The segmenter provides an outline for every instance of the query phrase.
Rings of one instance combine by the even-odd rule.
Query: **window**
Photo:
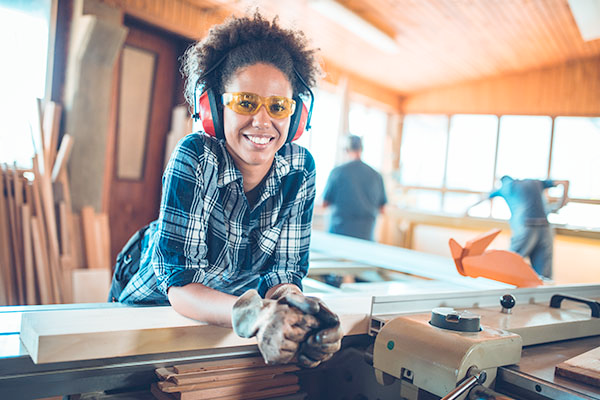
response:
[[[317,201],[322,198],[322,194],[324,189],[330,172],[335,167],[335,158],[341,113],[341,101],[339,97],[333,93],[320,89],[322,90],[315,90],[315,106],[313,109],[311,124],[312,128],[309,132],[305,132],[302,136],[296,143],[307,148],[311,153],[315,160],[316,168],[316,195]]]
[[[451,213],[461,215],[483,195],[491,191],[501,176],[508,175],[518,179],[524,178],[566,180],[570,181],[569,194],[570,202],[557,213],[549,215],[550,222],[598,229],[600,225],[600,167],[600,158],[597,154],[600,143],[600,118],[570,117],[557,117],[553,120],[548,116],[516,116],[510,115],[498,117],[491,115],[453,115],[447,124],[448,117],[439,115],[406,115],[404,124],[400,154],[400,169],[396,175],[401,191],[396,201],[399,206],[416,208],[427,211]],[[490,202],[484,202],[469,210],[471,216],[505,219],[510,218],[510,210],[502,199],[497,198]],[[551,190],[547,194],[559,198],[562,194],[560,189]]]
[[[402,184],[409,186],[442,187],[444,174],[447,140],[448,118],[442,115],[407,115],[404,120],[401,146],[399,179]]]
[[[384,159],[382,156],[385,151],[385,145],[387,126],[387,115],[384,111],[354,102],[350,104],[349,115],[349,132],[354,135],[359,136],[363,139],[363,149],[362,158],[364,162],[376,170],[382,172]]]
[[[451,118],[449,134],[447,174],[446,187],[454,189],[463,189],[477,191],[490,191],[493,187],[493,162],[495,154],[497,127],[497,117],[493,115],[456,115]]]
[[[31,158],[34,154],[32,143],[30,121],[35,108],[35,98],[45,98],[45,92],[50,20],[52,0],[22,0],[17,2],[9,0],[0,0],[0,51],[4,60],[0,65],[0,105],[2,125],[0,132],[0,162],[15,163],[21,167],[31,167]]]
[[[508,175],[516,179],[546,179],[547,176],[551,134],[552,130],[552,118],[545,116],[502,116],[500,123],[500,131],[498,151],[497,177]]]
[[[600,199],[600,118],[562,117],[557,117],[555,121],[555,128],[550,178],[559,180],[566,179],[570,180],[569,191],[569,197],[589,199]]]

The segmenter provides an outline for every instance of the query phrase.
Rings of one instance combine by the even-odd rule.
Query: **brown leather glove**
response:
[[[306,341],[301,344],[298,354],[298,362],[302,367],[312,368],[329,359],[340,349],[343,336],[338,316],[327,307],[324,302],[317,298],[313,297],[307,297],[296,294],[288,294],[283,298],[288,304],[316,317],[319,323],[319,328],[312,332],[308,337]]]
[[[319,322],[315,316],[303,312],[286,304],[285,297],[278,299],[262,299],[256,290],[251,289],[240,296],[234,305],[232,311],[232,326],[237,335],[244,338],[257,337],[258,347],[264,359],[267,364],[281,364],[290,362],[296,354],[300,343],[304,341],[309,333],[319,326]]]

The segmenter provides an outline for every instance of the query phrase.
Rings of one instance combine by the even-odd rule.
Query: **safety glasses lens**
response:
[[[273,118],[280,119],[290,116],[295,110],[295,100],[280,96],[272,96],[265,98],[253,93],[241,92],[239,93],[226,93],[222,95],[223,104],[231,109],[235,112],[244,115],[255,115],[259,110],[261,105],[264,105],[268,114]]]

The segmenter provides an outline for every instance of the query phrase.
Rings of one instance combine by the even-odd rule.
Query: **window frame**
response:
[[[400,182],[396,182],[396,192],[402,195],[406,195],[410,190],[423,190],[440,192],[440,212],[442,212],[447,193],[466,194],[476,194],[482,196],[488,194],[488,192],[464,189],[452,189],[447,187],[448,155],[452,117],[456,115],[466,115],[462,113],[412,113],[403,115],[403,119],[410,115],[427,115],[444,116],[447,118],[446,135],[446,151],[444,163],[443,179],[441,187],[435,187],[419,185],[405,185]],[[556,124],[555,123],[556,118],[563,117],[573,117],[596,118],[600,116],[580,116],[558,115],[544,115],[540,114],[530,115],[523,114],[523,116],[537,116],[550,117],[551,121],[550,144],[548,150],[549,153],[545,179],[551,179],[550,177],[554,146]],[[500,132],[502,121],[502,117],[516,115],[518,114],[486,114],[470,113],[467,115],[495,115],[498,119],[496,130],[496,143],[494,153],[494,160],[492,182],[492,188],[497,178],[498,155],[500,138]],[[578,198],[569,197],[569,202],[583,204],[591,204],[600,205],[600,199]],[[490,200],[488,219],[492,219],[492,206],[494,201],[499,201],[495,198]],[[401,155],[403,142],[401,139],[398,154]],[[550,196],[550,200],[556,200],[558,199]],[[401,129],[404,130],[404,122]],[[403,136],[403,132],[401,132],[401,137]]]

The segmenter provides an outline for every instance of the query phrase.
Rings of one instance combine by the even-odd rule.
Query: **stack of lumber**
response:
[[[20,169],[16,166],[2,165],[0,180],[0,305],[43,304],[63,303],[73,301],[72,275],[74,270],[85,266],[103,268],[107,271],[105,275],[110,279],[109,241],[108,220],[105,214],[96,215],[93,211],[80,217],[72,211],[69,184],[66,167],[73,144],[72,136],[64,134],[58,147],[61,106],[51,101],[46,104],[43,111],[39,100],[34,106],[31,130],[35,153],[31,169]],[[89,235],[94,251],[87,250],[81,239],[82,232],[94,232]],[[96,260],[91,264],[86,258],[88,251]]]
[[[298,377],[293,372],[299,369],[296,365],[282,365],[272,366],[266,365],[261,357],[245,358],[209,361],[159,368],[155,371],[160,381],[152,385],[151,392],[158,400],[198,400],[207,399],[230,400],[273,399],[296,394],[293,398],[300,399],[305,398],[299,391]]]

